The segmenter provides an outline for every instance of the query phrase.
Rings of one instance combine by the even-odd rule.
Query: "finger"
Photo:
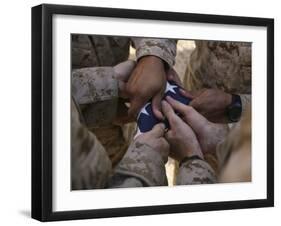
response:
[[[185,105],[177,101],[172,98],[167,96],[167,98],[166,98],[170,105],[177,111],[184,116],[183,120],[192,127],[192,129],[198,132],[207,121],[207,119],[199,113],[192,107],[187,105]]]
[[[149,135],[155,138],[158,138],[163,137],[163,136],[165,132],[165,125],[162,123],[158,123],[160,124],[156,124],[150,132],[147,133],[151,134]]]
[[[169,131],[165,133],[165,137],[168,142],[170,142],[172,140],[173,136],[173,132],[174,131],[170,130]]]
[[[132,60],[127,60],[127,61],[120,63],[114,67],[113,68],[115,77],[120,80],[127,82],[134,68],[135,68],[136,62]]]
[[[167,80],[170,81],[174,81],[177,85],[182,86],[182,83],[176,71],[172,68],[168,70],[167,75]]]
[[[204,101],[205,97],[204,99],[205,91],[208,89],[202,89],[204,90],[196,91],[194,98],[189,104],[191,106],[202,113],[200,110],[200,108],[204,105]]]
[[[164,136],[163,136],[159,138],[159,142],[160,142],[162,147],[167,150],[169,150],[170,146],[166,139],[165,140]]]
[[[128,107],[124,99],[119,98],[118,103],[117,111],[116,116],[116,117],[113,122],[113,124],[119,125],[123,125],[127,123],[135,121],[134,120],[134,118],[129,116],[128,113]]]
[[[171,128],[173,129],[178,123],[180,119],[175,113],[173,109],[170,105],[169,103],[164,100],[160,103],[162,103],[162,110],[164,114],[167,118],[169,122]]]
[[[200,97],[196,97],[198,98],[194,98],[189,104],[189,106],[193,107],[194,108],[202,113],[200,110],[201,106],[202,106],[202,102]]]
[[[204,88],[203,89],[197,90],[191,92],[194,97],[198,97],[199,96],[208,90],[209,89]]]
[[[187,91],[183,89],[180,89],[180,93],[185,96],[189,98],[190,98],[194,99],[198,97],[202,94],[208,89],[204,88],[203,89],[192,91]]]
[[[179,113],[183,115],[185,115],[186,114],[188,110],[188,106],[176,100],[169,96],[167,96],[166,99],[170,105],[171,105],[173,109],[177,111]]]
[[[192,92],[189,92],[181,88],[180,89],[180,94],[188,98],[193,99],[194,97],[192,94]]]
[[[120,97],[124,99],[130,98],[129,97],[129,95],[126,90],[126,86],[124,82],[120,80],[118,82],[119,96]]]
[[[161,111],[161,107],[162,93],[158,93],[154,98],[153,96],[152,103],[152,110],[155,116],[160,120],[164,120],[164,117]]]

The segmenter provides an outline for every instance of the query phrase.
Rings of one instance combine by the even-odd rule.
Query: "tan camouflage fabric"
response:
[[[171,39],[163,39],[143,38],[132,38],[132,44],[136,49],[136,58],[139,59],[144,56],[151,55],[156,56],[160,58],[164,61],[171,67],[175,64],[176,50],[176,42],[178,41]]]
[[[136,140],[130,146],[128,150],[123,158],[115,169],[114,174],[110,181],[108,186],[111,188],[138,187],[157,186],[164,186],[168,185],[165,168],[165,164],[168,159],[168,152],[166,156],[162,155],[158,152],[148,145],[140,142]]]
[[[154,150],[146,144],[141,143],[137,141],[133,142],[122,160],[113,172],[111,162],[106,151],[95,135],[81,123],[77,107],[74,101],[71,102],[71,137],[72,141],[71,146],[71,174],[72,190],[93,189],[125,187],[133,187],[154,186],[167,185],[167,180],[165,172],[165,163],[167,162],[168,156],[164,156]]]
[[[198,159],[193,160],[189,160],[181,164],[177,178],[177,184],[181,185],[194,184],[214,183],[219,182],[223,183],[232,182],[251,182],[251,109],[250,105],[248,105],[239,123],[236,123],[229,133],[226,138],[222,143],[218,144],[216,151],[216,155],[218,160],[218,175],[209,164],[209,162]]]
[[[85,126],[81,124],[79,112],[73,100],[71,103],[71,169],[71,181],[73,190],[81,189],[85,189],[102,188],[106,185],[106,182],[110,175],[111,171],[111,162],[104,148],[94,134],[89,131]]]
[[[252,66],[251,57],[251,43],[245,42],[215,41],[195,41],[196,47],[190,56],[190,60],[184,80],[184,84],[188,90],[198,90],[204,88],[216,88],[229,93],[238,94],[241,96],[242,104],[242,109],[244,110],[246,105],[251,102],[251,70]]]
[[[130,44],[136,49],[137,60],[143,56],[152,55],[157,56],[164,60],[168,65],[173,66],[176,53],[176,41],[174,40],[119,37],[92,35],[72,34],[72,66],[75,83],[80,83],[79,90],[74,90],[75,94],[78,98],[77,102],[80,104],[81,111],[86,124],[97,137],[108,153],[113,164],[116,165],[121,159],[128,147],[128,143],[124,136],[122,127],[112,123],[117,106],[116,93],[107,94],[116,84],[111,78],[112,74],[109,69],[104,68],[96,70],[92,67],[111,67],[128,59]],[[96,76],[105,78],[99,82],[92,79]],[[85,85],[88,78],[93,85]],[[77,78],[84,78],[82,82]],[[93,93],[94,89],[96,89],[96,93]],[[83,98],[80,103],[79,98]],[[112,99],[108,98],[112,95]],[[87,92],[89,95],[85,95]],[[91,101],[95,101],[93,104]]]
[[[179,185],[184,185],[201,184],[205,184],[216,183],[217,181],[216,175],[214,171],[210,165],[205,161],[200,159],[192,159],[186,161],[182,163],[179,169],[178,175],[176,180],[176,184]]]
[[[118,83],[114,76],[113,67],[89,67],[87,68],[77,69],[73,70],[72,75],[72,94],[76,101],[82,109],[83,117],[88,128],[92,128],[100,126],[105,126],[112,123],[116,115],[117,110],[118,98]]]
[[[215,41],[209,41],[197,40],[195,43],[195,48],[191,54],[190,58],[184,78],[183,84],[187,90],[199,90],[203,88],[214,88],[222,90],[228,93],[238,94],[241,98],[242,106],[242,115],[245,114],[246,107],[251,103],[251,79],[252,69],[251,50],[252,44],[248,42]],[[219,167],[216,156],[209,155],[204,157],[217,173]]]
[[[74,69],[86,67],[103,66],[114,66],[119,63],[128,59],[129,53],[129,48],[131,44],[136,50],[136,58],[137,60],[145,56],[151,55],[156,56],[160,58],[165,61],[168,65],[173,66],[175,62],[176,50],[176,40],[170,39],[144,38],[137,38],[101,36],[96,35],[92,35],[72,34],[72,68]]]
[[[117,37],[103,36],[93,35],[73,34],[71,38],[72,38],[72,69],[82,68],[86,67],[105,66],[114,66],[119,63],[128,59],[129,53],[130,39],[125,37]]]

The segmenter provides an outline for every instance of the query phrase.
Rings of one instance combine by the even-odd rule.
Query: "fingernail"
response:
[[[164,130],[165,128],[165,124],[164,123],[160,123],[160,125]]]
[[[180,92],[185,93],[187,92],[184,90],[185,89],[180,88]]]
[[[171,96],[166,96],[166,98],[169,102],[170,99],[170,101],[174,98],[169,97]]]

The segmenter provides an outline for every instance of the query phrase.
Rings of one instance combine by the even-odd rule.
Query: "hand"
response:
[[[158,119],[163,119],[163,116],[161,112],[161,100],[165,91],[166,83],[166,74],[164,66],[164,62],[159,58],[154,56],[145,56],[140,59],[137,65],[129,79],[129,80],[126,86],[127,92],[130,98],[130,104],[129,115],[136,117],[139,112],[144,105],[152,98],[152,108],[155,115]]]
[[[114,74],[114,75],[118,82],[119,97],[124,98],[128,98],[128,94],[126,92],[125,87],[130,75],[135,67],[136,63],[134,62],[136,61],[128,60],[127,61],[120,63],[114,67],[113,66]]]
[[[170,68],[167,72],[167,80],[170,81],[174,81],[178,86],[182,87],[183,85],[181,81],[177,72],[172,68]]]
[[[224,140],[228,132],[228,126],[225,124],[216,124],[209,121],[203,116],[196,111],[193,107],[185,105],[168,96],[167,100],[174,110],[181,114],[182,118],[192,129],[195,133],[199,141],[201,149],[204,154],[208,153],[215,154],[217,144]]]
[[[118,99],[118,107],[117,111],[116,116],[113,123],[117,125],[121,125],[134,121],[134,118],[129,116],[128,113],[128,108],[125,103],[125,98],[129,98],[125,88],[127,82],[136,64],[135,61],[129,60],[126,61],[121,63],[120,63],[114,67],[113,68],[114,72],[114,76],[117,80],[118,81],[118,85],[119,97],[122,97]]]
[[[198,141],[195,134],[188,124],[187,124],[177,115],[175,113],[173,109],[170,105],[170,104],[165,101],[162,101],[162,109],[164,114],[167,118],[169,122],[170,126],[170,130],[165,134],[165,137],[169,143],[170,144],[171,156],[172,157],[179,161],[180,161],[186,157],[190,157],[194,155],[196,155],[202,158],[203,160],[203,155]]]
[[[227,123],[228,121],[227,117],[226,112],[227,107],[231,104],[232,100],[232,98],[231,94],[229,94],[217,89],[202,89],[202,90],[194,92],[189,92],[182,90],[181,91],[182,94],[187,97],[192,98],[192,101],[188,104],[194,108],[211,122],[220,123]]]
[[[121,98],[119,98],[118,101],[118,103],[116,115],[113,122],[114,125],[118,125],[121,126],[128,123],[133,122],[135,121],[134,117],[129,116],[128,113],[128,109],[129,109],[126,104],[127,104],[126,100]]]
[[[168,142],[164,139],[165,127],[163,123],[158,123],[160,124],[156,124],[151,131],[145,133],[140,135],[136,138],[135,142],[137,141],[141,143],[146,144],[152,148],[155,151],[159,152],[163,159],[165,163],[167,162],[169,153],[169,146]]]

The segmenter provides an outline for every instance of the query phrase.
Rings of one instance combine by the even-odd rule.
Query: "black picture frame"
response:
[[[264,207],[274,206],[274,19],[260,18],[197,14],[155,11],[148,11],[127,9],[105,8],[43,4],[32,8],[32,218],[42,221],[71,220],[76,219],[95,218],[116,217],[142,215],[175,213],[200,211],[221,210]],[[52,17],[56,14],[92,16],[116,18],[149,19],[167,21],[175,21],[218,24],[233,25],[242,25],[263,27],[267,27],[267,198],[254,200],[217,202],[189,204],[176,204],[155,206],[84,210],[78,210],[59,212],[52,211],[52,163],[52,97],[53,99],[52,87]]]

